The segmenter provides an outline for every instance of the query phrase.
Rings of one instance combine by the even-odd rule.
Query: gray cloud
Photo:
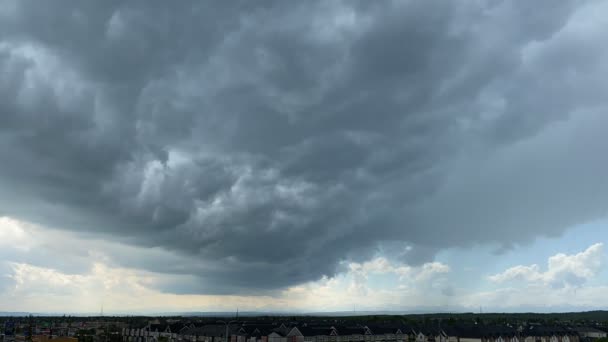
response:
[[[192,285],[164,285],[167,291],[210,293],[272,290],[337,273],[340,260],[362,261],[392,243],[391,254],[415,265],[429,260],[442,248],[492,242],[510,246],[543,235],[559,235],[569,226],[606,215],[608,191],[604,177],[608,168],[601,128],[606,126],[603,71],[602,30],[580,24],[592,11],[577,1],[530,8],[528,2],[492,1],[456,5],[440,1],[381,3],[357,2],[232,2],[167,4],[161,1],[84,3],[67,1],[46,6],[27,1],[0,4],[0,161],[0,214],[144,247],[157,247],[179,257],[179,265],[113,251],[120,264],[193,277]]]

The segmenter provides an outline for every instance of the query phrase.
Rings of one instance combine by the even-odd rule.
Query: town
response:
[[[287,316],[233,317],[216,318],[210,317],[57,317],[32,316],[0,318],[3,327],[2,342],[226,342],[345,342],[353,341],[396,342],[608,342],[608,322],[606,311],[587,315],[566,314],[450,314],[408,315],[385,315],[338,317]]]

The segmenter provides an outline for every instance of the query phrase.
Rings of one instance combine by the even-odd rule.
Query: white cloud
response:
[[[110,255],[117,246],[109,243],[80,236],[46,229],[9,218],[1,218],[0,223],[0,243],[10,241],[5,247],[16,243],[28,248],[3,260],[8,267],[2,276],[9,281],[0,294],[0,310],[17,311],[27,310],[41,312],[98,312],[103,302],[106,312],[126,310],[133,312],[168,311],[202,311],[231,310],[238,307],[244,310],[276,310],[297,311],[350,310],[354,304],[359,309],[375,309],[413,307],[430,303],[440,290],[430,294],[429,288],[437,288],[442,276],[448,273],[450,269],[447,265],[435,262],[413,267],[380,257],[361,263],[349,263],[345,273],[336,276],[291,287],[271,295],[232,296],[218,295],[185,295],[166,293],[159,289],[163,283],[180,281],[185,275],[162,274],[121,266],[115,263]],[[86,266],[75,271],[72,267],[56,268],[75,258],[81,258]],[[41,260],[48,253],[36,254],[42,250],[57,251],[52,262]],[[389,280],[384,279],[382,288],[377,288],[374,279],[381,275],[387,276]],[[137,255],[158,256],[150,249],[136,250]]]
[[[542,274],[541,274],[539,266],[535,264],[528,266],[520,265],[512,267],[499,274],[493,275],[489,277],[490,280],[497,283],[500,283],[512,280],[522,280],[533,281],[537,280],[542,279]]]
[[[544,272],[538,264],[514,266],[500,273],[487,277],[493,284],[503,286],[493,289],[468,293],[458,298],[461,307],[481,307],[511,311],[529,310],[540,311],[555,311],[557,307],[561,310],[568,310],[598,308],[608,305],[608,288],[604,285],[595,285],[590,281],[599,279],[605,260],[602,243],[596,243],[579,253],[569,255],[560,253],[550,257]]]
[[[51,268],[41,267],[24,263],[10,263],[11,272],[8,276],[14,283],[0,294],[0,311],[25,311],[63,313],[98,313],[103,304],[105,312],[143,312],[210,311],[230,311],[237,307],[247,310],[260,310],[270,305],[280,308],[287,305],[283,298],[264,296],[236,296],[184,295],[165,293],[154,288],[155,284],[165,281],[170,278],[180,277],[127,268],[113,267],[98,261],[88,272],[81,274],[68,274]]]
[[[358,310],[396,309],[394,310],[411,309],[422,306],[442,306],[446,302],[444,294],[446,278],[442,277],[450,271],[449,266],[438,262],[434,262],[415,267],[393,262],[383,257],[378,257],[363,263],[350,263],[348,267],[349,271],[332,279],[327,278],[299,286],[290,288],[283,292],[282,297],[287,298],[293,307],[307,308],[314,308],[318,310],[352,310],[354,305]],[[375,283],[377,275],[390,276],[383,278],[382,286],[377,287]]]
[[[124,268],[114,268],[102,263],[96,263],[90,271],[84,274],[67,274],[54,269],[41,267],[23,263],[12,263],[10,277],[14,282],[10,288],[0,295],[0,310],[24,310],[54,312],[98,312],[103,302],[106,312],[125,310],[145,312],[154,311],[173,311],[202,310],[206,311],[231,310],[237,307],[246,310],[276,310],[297,311],[350,310],[354,304],[358,309],[410,308],[435,302],[431,293],[425,288],[410,287],[400,288],[397,280],[389,289],[374,289],[365,278],[358,286],[366,290],[364,294],[353,290],[351,286],[358,281],[359,271],[352,272],[289,288],[272,296],[262,296],[180,295],[164,293],[153,288],[155,283],[164,281],[165,275]],[[445,266],[431,264],[411,269],[414,281],[426,281],[430,277],[446,272]],[[365,276],[371,276],[378,273],[395,273],[401,267],[376,259],[364,264],[363,268],[372,269]],[[374,268],[384,263],[391,271],[379,270]]]
[[[362,263],[349,263],[349,272],[361,274],[367,277],[370,274],[380,274],[393,273],[399,275],[403,280],[407,277],[413,277],[420,280],[425,279],[437,273],[446,273],[450,271],[449,266],[438,262],[434,262],[426,263],[419,267],[413,267],[400,263],[394,263],[383,257],[377,257],[369,261]]]
[[[522,281],[530,283],[539,283],[556,287],[561,287],[579,285],[594,277],[602,268],[604,262],[603,243],[596,243],[588,248],[584,251],[573,255],[567,255],[562,253],[552,256],[548,260],[548,266],[547,270],[543,272],[538,265],[534,264],[529,266],[519,265],[510,268],[501,273],[490,276],[489,278],[492,282],[499,283],[504,283],[510,281]]]
[[[430,291],[430,287],[441,291],[446,288],[446,279],[441,277],[450,271],[449,266],[438,262],[427,263],[417,267],[413,267],[405,264],[392,262],[383,257],[377,257],[369,261],[362,263],[349,263],[349,271],[345,276],[350,281],[346,290],[336,289],[334,295],[342,294],[350,297],[347,302],[357,302],[361,305],[381,304],[386,305],[405,303],[412,306],[412,298],[404,300],[415,292],[421,299],[428,300],[432,297],[438,296],[440,292]],[[395,279],[391,284],[392,288],[388,290],[375,288],[369,284],[371,279],[374,275],[392,275]],[[363,300],[360,296],[367,296]],[[427,292],[420,291],[422,289]]]
[[[14,248],[25,251],[29,250],[32,246],[31,245],[32,242],[30,234],[24,228],[22,223],[8,217],[0,217],[0,247],[6,248],[9,247]]]
[[[16,244],[22,249],[4,255],[1,260],[9,267],[1,269],[0,277],[10,281],[0,288],[0,309],[9,311],[98,312],[103,301],[106,312],[211,311],[230,311],[237,307],[243,310],[322,311],[360,310],[408,309],[435,307],[439,309],[483,306],[516,310],[521,307],[565,305],[575,303],[582,306],[595,307],[608,304],[608,289],[604,286],[576,286],[596,278],[604,264],[603,244],[598,243],[577,254],[568,255],[561,253],[549,258],[545,269],[538,265],[518,265],[490,277],[491,283],[503,287],[476,292],[470,286],[459,287],[447,263],[433,262],[414,267],[383,257],[377,257],[362,263],[348,263],[345,272],[336,276],[302,284],[266,295],[192,295],[165,293],[162,289],[164,284],[184,283],[197,280],[186,275],[180,275],[149,272],[139,268],[140,260],[157,260],[168,264],[179,261],[156,249],[128,247],[73,234],[46,229],[5,217],[0,219],[0,246],[5,250]],[[114,262],[116,256],[132,259],[128,266]],[[471,274],[471,281],[482,280],[476,274]],[[82,263],[83,267],[75,268],[73,263]]]

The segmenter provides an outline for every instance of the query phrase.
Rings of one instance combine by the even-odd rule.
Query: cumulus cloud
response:
[[[4,1],[0,6],[0,184],[0,215],[129,247],[105,249],[110,261],[120,266],[191,277],[188,287],[166,282],[164,291],[195,293],[266,293],[340,274],[348,263],[364,264],[390,245],[399,261],[434,272],[433,256],[442,248],[499,242],[507,247],[543,236],[557,236],[573,225],[606,216],[608,189],[603,126],[607,126],[604,71],[605,42],[605,3],[573,1],[534,3],[544,11],[531,10],[527,2],[483,1],[461,4],[439,1],[379,3],[306,1],[295,6],[278,1],[214,3],[186,1],[170,5],[163,1],[86,3],[71,1],[44,5],[31,1]]]
[[[103,305],[105,312],[117,313],[134,312],[162,312],[186,310],[215,310],[228,311],[239,305],[244,308],[255,309],[270,302],[271,298],[263,297],[199,296],[179,295],[164,293],[154,288],[155,283],[163,280],[163,275],[131,269],[110,267],[102,263],[97,263],[88,271],[81,274],[67,274],[57,270],[21,263],[12,263],[9,276],[14,282],[0,294],[2,302],[0,309],[11,311],[29,310],[37,312],[59,313],[63,312],[98,313]]]
[[[604,265],[606,256],[603,251],[603,243],[598,243],[591,246],[584,251],[573,255],[568,255],[561,253],[551,256],[548,260],[548,265],[547,270],[543,272],[538,265],[534,264],[529,266],[519,265],[510,268],[501,273],[490,276],[489,279],[494,282],[499,283],[510,281],[519,281],[548,284],[555,287],[561,287],[571,285],[579,285],[592,278],[597,275]]]
[[[20,250],[28,251],[31,247],[29,243],[31,242],[28,238],[28,234],[21,226],[22,223],[10,218],[6,217],[0,217],[0,246],[4,248],[12,247]]]
[[[363,295],[369,294],[369,288],[367,284],[370,276],[381,274],[391,274],[397,276],[399,281],[392,284],[396,288],[403,289],[410,288],[415,288],[427,285],[430,280],[437,280],[437,276],[450,272],[450,266],[437,262],[426,263],[417,267],[408,266],[401,263],[395,263],[390,261],[384,257],[378,257],[363,263],[350,263],[348,266],[348,274],[352,277],[352,281],[349,287],[349,291]]]
[[[409,309],[422,305],[437,305],[437,298],[441,295],[425,297],[419,287],[447,272],[449,267],[436,263],[407,270],[414,278],[407,280],[395,278],[395,286],[379,289],[366,278],[378,273],[399,275],[403,266],[391,265],[389,269],[369,268],[371,264],[386,264],[386,260],[377,259],[365,265],[365,280],[360,279],[362,268],[352,265],[352,270],[333,278],[326,278],[288,288],[272,295],[224,295],[220,296],[198,295],[177,295],[160,291],[157,285],[175,277],[160,273],[154,273],[128,268],[115,267],[96,261],[89,270],[81,274],[69,274],[56,269],[41,267],[25,263],[10,263],[10,271],[5,275],[13,281],[0,295],[2,302],[0,310],[26,310],[50,312],[97,312],[103,304],[106,312],[120,313],[127,308],[131,312],[160,312],[190,310],[203,311],[230,311],[237,307],[246,310],[290,311],[307,312],[318,310],[351,310],[351,303],[361,310],[382,308]],[[429,294],[426,288],[423,293]]]
[[[455,306],[472,310],[476,310],[481,306],[486,311],[517,312],[526,311],[549,312],[600,309],[608,304],[608,297],[602,272],[605,268],[606,257],[603,243],[596,243],[581,252],[569,255],[563,253],[559,253],[548,258],[546,269],[538,265],[520,265],[512,267],[486,278],[490,282],[480,282],[483,286],[472,288],[456,288],[455,295],[451,302]]]

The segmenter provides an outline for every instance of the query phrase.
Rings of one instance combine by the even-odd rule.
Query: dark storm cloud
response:
[[[495,241],[507,246],[540,236],[560,234],[570,225],[605,215],[608,192],[604,178],[607,166],[598,125],[607,124],[601,115],[606,84],[594,74],[602,70],[600,36],[581,44],[570,24],[584,8],[581,2],[531,3],[520,1],[491,1],[467,4],[437,1],[403,2],[179,2],[146,1],[85,3],[77,1],[52,2],[8,1],[0,5],[0,161],[0,213],[62,229],[93,233],[128,244],[166,249],[178,259],[147,260],[115,251],[115,258],[125,265],[194,277],[190,285],[162,285],[168,291],[223,293],[275,289],[336,274],[341,260],[363,261],[382,248],[414,265],[430,260],[440,249]],[[598,50],[580,54],[582,48]]]

